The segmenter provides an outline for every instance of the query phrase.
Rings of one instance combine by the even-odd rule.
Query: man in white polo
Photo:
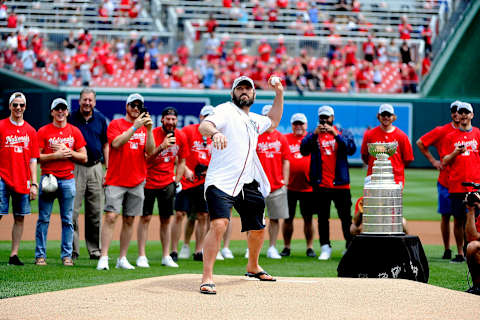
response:
[[[256,148],[259,135],[271,128],[276,128],[281,120],[283,109],[283,87],[278,77],[271,77],[268,82],[276,94],[270,111],[266,117],[250,112],[250,107],[255,99],[255,90],[253,81],[247,77],[243,76],[236,79],[233,83],[231,94],[232,102],[226,102],[216,107],[214,113],[206,117],[199,126],[199,130],[202,135],[211,137],[213,142],[212,158],[207,171],[205,185],[205,195],[211,220],[209,229],[204,242],[203,273],[200,293],[215,294],[216,290],[213,280],[213,269],[220,242],[229,222],[232,207],[236,208],[240,215],[242,224],[242,231],[248,231],[247,237],[249,252],[246,276],[263,281],[275,281],[275,279],[261,268],[258,262],[260,250],[263,244],[265,223],[264,210],[265,205],[264,200],[270,190],[270,185],[256,153]]]

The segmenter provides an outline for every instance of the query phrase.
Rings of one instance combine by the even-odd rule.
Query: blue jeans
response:
[[[73,211],[74,199],[76,191],[75,183],[75,179],[57,179],[58,183],[58,188],[56,192],[52,193],[46,193],[42,192],[41,183],[44,177],[43,175],[40,182],[39,199],[39,215],[36,227],[36,239],[35,258],[43,257],[46,258],[46,246],[47,236],[51,212],[54,200],[58,198],[59,205],[62,224],[61,254],[61,258],[71,257],[73,248],[72,246],[74,230],[73,227]]]

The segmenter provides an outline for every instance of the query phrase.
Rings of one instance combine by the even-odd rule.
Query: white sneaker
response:
[[[171,256],[167,255],[169,256],[164,256],[162,259],[162,265],[169,267],[179,268],[177,267],[179,267],[177,263],[175,263],[171,257]]]
[[[137,268],[138,267],[145,268],[149,268],[150,266],[148,262],[148,260],[146,256],[139,256],[136,261]]]
[[[233,259],[234,257],[233,253],[232,252],[229,248],[223,248],[221,251],[222,256],[227,259]]]
[[[98,261],[96,269],[99,270],[109,270],[108,260],[108,256],[101,256]]]
[[[276,259],[280,259],[282,258],[275,247],[273,246],[271,246],[267,251],[267,258]]]
[[[178,258],[183,259],[189,259],[190,257],[190,249],[189,245],[184,244],[181,249],[179,253]]]
[[[132,270],[136,268],[130,264],[126,257],[121,257],[123,258],[117,258],[117,261],[116,268],[121,269],[123,269]]]
[[[247,248],[245,253],[244,258],[248,259],[249,257],[249,249]]]
[[[321,253],[318,259],[321,260],[328,260],[330,258],[332,249],[331,248],[328,244],[321,246]]]
[[[220,251],[219,251],[216,256],[216,260],[224,260],[224,258],[221,253]]]

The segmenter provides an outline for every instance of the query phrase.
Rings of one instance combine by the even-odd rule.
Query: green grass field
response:
[[[114,267],[119,248],[118,240],[113,242],[110,253],[112,259],[110,263],[111,271],[99,271],[95,269],[96,261],[90,261],[82,241],[81,257],[73,268],[63,267],[60,260],[59,241],[48,241],[48,267],[36,267],[33,263],[34,241],[24,241],[21,246],[20,256],[27,264],[23,267],[7,266],[10,249],[10,241],[0,241],[0,298],[10,297],[64,289],[89,286],[120,281],[182,273],[192,273],[199,274],[199,283],[203,264],[190,260],[180,260],[180,269],[161,267],[161,246],[159,241],[150,241],[147,246],[148,254],[151,264],[151,269],[137,269],[132,271],[116,270]],[[333,241],[333,253],[330,261],[322,261],[305,257],[305,242],[297,239],[293,244],[293,256],[279,261],[265,258],[266,244],[262,250],[261,264],[265,269],[276,276],[293,277],[336,277],[338,265],[344,245],[343,241]],[[436,212],[436,170],[410,169],[406,173],[406,186],[404,192],[404,216],[410,220],[439,220],[439,216]],[[467,264],[452,264],[440,258],[443,252],[442,246],[429,246],[424,246],[430,268],[430,284],[455,290],[467,290]],[[243,256],[246,245],[245,241],[232,241],[231,247],[236,257],[234,260],[216,262],[215,274],[234,275],[244,275],[246,262]],[[365,169],[355,168],[351,170],[352,180],[352,196],[354,201],[361,196]],[[128,257],[131,263],[135,262],[137,251],[136,243],[132,241]],[[39,209],[35,201],[31,206],[34,213]],[[317,240],[314,246],[318,254],[319,245]],[[54,212],[58,212],[58,207],[55,203]],[[332,210],[332,217],[336,217],[335,210]],[[281,240],[277,247],[282,248]]]

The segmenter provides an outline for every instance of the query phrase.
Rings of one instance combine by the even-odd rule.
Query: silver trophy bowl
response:
[[[395,183],[391,162],[388,158],[396,152],[398,145],[397,141],[392,143],[368,143],[368,153],[376,158],[373,165],[371,179],[364,187],[364,214],[363,218],[364,222],[363,234],[380,234],[385,235],[400,234],[404,234],[402,222],[403,221],[402,186]]]

